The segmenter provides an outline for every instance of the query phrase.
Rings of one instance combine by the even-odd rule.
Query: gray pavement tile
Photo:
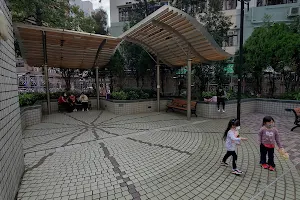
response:
[[[220,161],[225,153],[224,142],[221,137],[229,119],[209,119],[197,118],[190,122],[186,121],[185,116],[161,113],[151,113],[123,116],[118,116],[105,111],[99,115],[99,111],[92,111],[83,116],[77,113],[63,114],[56,114],[45,117],[42,123],[27,128],[23,137],[26,169],[31,169],[25,173],[20,189],[18,199],[53,199],[57,198],[80,199],[135,199],[239,199],[250,198],[265,189],[267,185],[275,181],[275,184],[269,187],[266,198],[282,198],[291,199],[300,194],[300,177],[294,165],[300,158],[300,135],[289,131],[290,118],[283,119],[275,115],[274,117],[284,144],[290,154],[291,160],[285,161],[275,151],[276,172],[272,173],[266,170],[262,170],[259,165],[259,152],[256,135],[264,115],[255,113],[242,117],[243,128],[240,134],[250,139],[238,147],[238,166],[244,170],[245,174],[239,177],[231,174],[230,167],[224,168],[219,166]],[[290,169],[291,171],[284,178],[277,180],[280,175]],[[38,167],[33,167],[38,163]]]

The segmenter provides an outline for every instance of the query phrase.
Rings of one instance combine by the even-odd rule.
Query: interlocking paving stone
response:
[[[251,114],[242,117],[242,126],[241,135],[250,139],[237,149],[238,159],[237,164],[245,173],[241,176],[232,175],[230,167],[220,167],[220,161],[225,153],[222,135],[228,123],[228,119],[206,119],[193,117],[191,121],[187,121],[183,115],[160,113],[149,113],[124,116],[120,116],[104,111],[91,111],[45,116],[42,123],[26,128],[23,137],[23,144],[25,151],[25,159],[26,169],[18,195],[18,199],[143,199],[300,199],[300,178],[295,166],[300,158],[300,135],[289,131],[293,119],[274,117],[284,144],[290,155],[292,160],[284,160],[275,151],[276,172],[271,172],[261,168],[259,164],[259,150],[257,142],[257,133],[261,125],[263,114]]]

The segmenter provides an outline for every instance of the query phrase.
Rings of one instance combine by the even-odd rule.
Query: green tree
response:
[[[101,8],[96,12],[95,13],[94,12],[92,16],[96,23],[95,29],[95,33],[97,34],[106,35],[107,33],[107,20],[108,22],[107,18],[108,18],[106,11]]]
[[[223,1],[221,0],[215,0],[213,1],[209,1],[208,5],[202,14],[198,16],[200,23],[202,23],[206,29],[213,37],[219,46],[223,46],[223,42],[227,42],[228,38],[227,34],[230,29],[231,24],[232,26],[231,18],[227,16],[226,17],[222,11],[223,5]]]
[[[232,24],[229,17],[225,16],[222,11],[223,1],[221,0],[214,0],[204,4],[205,8],[201,14],[198,13],[192,14],[197,17],[200,22],[212,36],[219,46],[223,46],[223,43],[228,41],[228,37],[227,34]],[[224,68],[227,64],[224,62],[214,62],[209,65],[205,65],[197,64],[193,65],[196,70],[196,74],[197,78],[200,91],[199,92],[201,97],[203,91],[205,91],[205,87],[208,81],[208,77],[215,80],[218,84],[223,84],[225,80],[226,75],[225,74]],[[211,74],[208,76],[204,74],[209,70],[207,69],[213,70],[213,77],[211,77]],[[199,68],[205,67],[203,70]]]
[[[65,0],[42,0],[44,1],[38,0],[10,0],[10,4],[14,23],[15,22],[24,22],[32,17],[36,20],[36,24],[40,26],[45,25],[52,27],[61,28],[65,28],[65,22],[68,17],[68,13],[70,9],[69,2]]]
[[[125,71],[124,64],[125,66],[125,61],[119,50],[117,50],[111,59],[108,65],[112,75],[118,78],[118,84],[117,86],[121,89],[123,89],[125,76]]]
[[[297,60],[298,55],[295,54],[295,52],[299,51],[300,41],[300,34],[293,32],[293,29],[289,25],[282,23],[265,23],[265,25],[261,27],[255,29],[251,36],[247,40],[244,45],[245,52],[244,53],[245,64],[243,67],[244,70],[247,65],[247,70],[252,73],[256,80],[257,84],[257,88],[260,93],[261,89],[261,82],[262,78],[263,70],[269,66],[271,66],[275,71],[280,72],[284,72],[284,67],[288,66],[294,69],[295,64]],[[274,81],[270,80],[271,87],[271,91],[270,95],[273,96],[275,89]],[[287,92],[291,88],[286,87]],[[287,87],[290,84],[286,84]]]

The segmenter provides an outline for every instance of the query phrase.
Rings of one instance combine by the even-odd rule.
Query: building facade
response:
[[[92,15],[93,10],[94,12],[93,5],[90,1],[75,0],[71,0],[68,2],[72,5],[74,5],[78,6],[84,13],[86,17],[87,15],[87,17]]]
[[[7,0],[0,0],[0,14],[6,22],[4,26],[2,24],[1,29],[5,29],[8,33],[7,41],[0,37],[0,77],[1,81],[0,86],[0,200],[10,200],[15,199],[22,176],[25,168],[24,163],[24,156],[22,142],[21,120],[18,93],[17,77],[14,44],[14,37],[12,23],[12,16],[6,4]]]

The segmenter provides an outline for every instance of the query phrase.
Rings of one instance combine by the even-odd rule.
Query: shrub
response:
[[[139,99],[140,96],[139,95],[136,91],[129,91],[127,94],[127,99],[130,100],[134,100]]]
[[[205,92],[206,91],[202,92],[202,97],[205,98],[211,98],[211,97],[216,95],[215,92],[209,92],[211,91]]]
[[[118,92],[112,92],[111,95],[112,98],[118,100],[126,100],[127,99],[127,95],[124,91],[120,91]]]
[[[148,93],[142,92],[140,96],[141,99],[148,99],[150,95]]]

